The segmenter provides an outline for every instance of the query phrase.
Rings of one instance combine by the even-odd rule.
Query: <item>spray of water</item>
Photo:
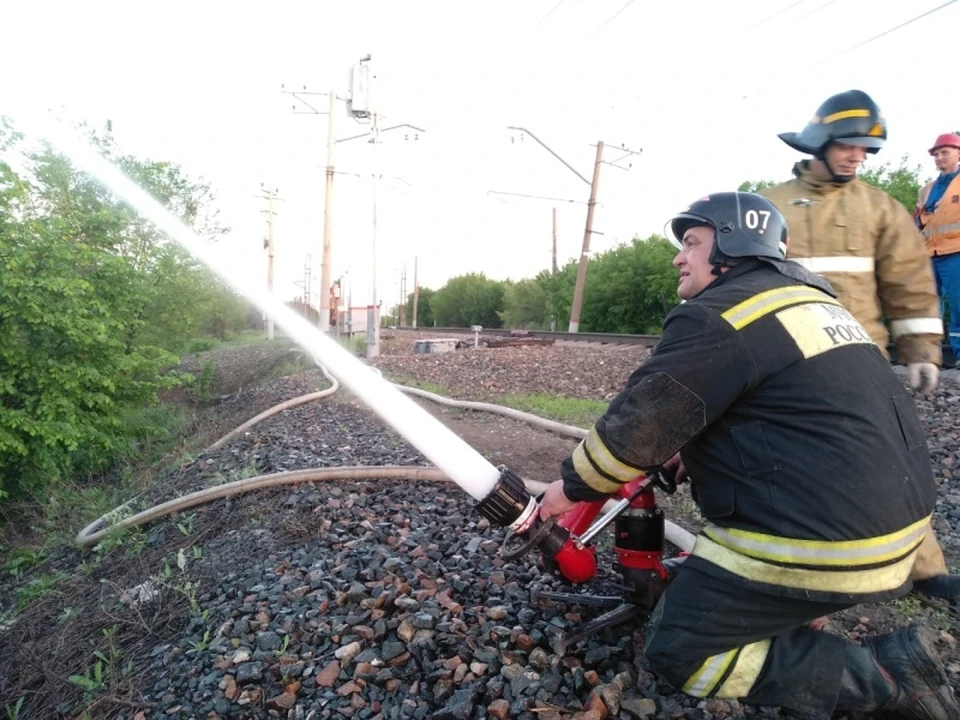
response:
[[[273,319],[276,324],[301,346],[313,354],[330,372],[388,424],[476,500],[483,500],[497,483],[501,473],[481,455],[432,416],[329,337],[264,289],[250,287],[249,281],[231,269],[190,229],[151,196],[78,137],[69,127],[47,115],[33,117],[20,129],[46,140],[71,160],[77,167],[97,180],[172,238],[244,297]]]

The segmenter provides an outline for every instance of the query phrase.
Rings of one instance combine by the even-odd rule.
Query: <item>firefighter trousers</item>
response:
[[[923,540],[918,549],[915,562],[911,572],[910,579],[915,581],[926,580],[939,575],[946,575],[948,571],[942,549],[933,531],[932,526],[928,524]]]
[[[645,635],[644,651],[650,670],[686,694],[701,698],[716,697],[734,699],[749,704],[781,707],[792,715],[813,720],[829,720],[837,703],[848,641],[839,636],[809,629],[810,621],[856,605],[814,602],[770,595],[745,586],[736,579],[723,580],[684,564],[673,579],[653,611]]]

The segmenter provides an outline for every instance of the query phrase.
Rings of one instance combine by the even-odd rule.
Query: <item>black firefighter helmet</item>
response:
[[[777,136],[793,149],[822,160],[827,144],[837,142],[864,147],[868,153],[876,153],[883,147],[887,137],[887,127],[878,106],[868,94],[859,90],[849,90],[832,96],[823,102],[801,133],[789,132],[781,133]]]
[[[759,194],[747,192],[719,192],[701,198],[676,215],[668,222],[666,230],[667,237],[674,246],[681,250],[684,235],[690,227],[698,225],[712,227],[717,235],[709,260],[719,275],[719,267],[736,265],[740,259],[753,257],[784,261],[786,257],[788,227],[785,219],[773,203]]]

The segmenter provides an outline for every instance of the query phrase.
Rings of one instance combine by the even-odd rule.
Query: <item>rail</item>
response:
[[[516,331],[508,329],[484,328],[479,334],[483,337],[510,337],[517,333],[521,333],[520,337],[561,340],[571,342],[583,342],[607,344],[636,345],[653,348],[659,341],[660,335],[604,333],[553,331],[532,330],[528,331]],[[419,327],[399,326],[388,329],[399,332],[415,332],[427,334],[446,335],[454,334],[474,337],[474,332],[469,328],[439,327]],[[943,360],[946,365],[955,362],[954,354],[950,346],[945,343],[942,347]],[[889,344],[888,349],[892,362],[896,364],[898,360],[895,345]]]
[[[576,342],[588,342],[612,344],[640,345],[646,347],[654,347],[659,341],[660,335],[603,333],[552,331],[531,330],[516,331],[508,329],[497,329],[485,328],[479,333],[481,337],[511,337],[515,332],[520,337],[561,340]],[[447,335],[452,334],[474,337],[474,332],[469,328],[411,327],[403,326],[388,328],[393,331],[412,332],[418,332],[429,334]]]

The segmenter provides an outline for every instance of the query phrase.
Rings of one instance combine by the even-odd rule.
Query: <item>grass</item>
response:
[[[544,393],[510,394],[484,400],[491,403],[530,413],[540,417],[583,428],[590,428],[606,410],[609,404],[605,401],[557,396]],[[389,380],[400,385],[416,388],[452,399],[455,395],[451,390],[435,383],[402,376],[395,376]]]
[[[906,618],[914,618],[922,614],[923,607],[919,598],[914,594],[910,594],[903,597],[895,599],[890,601],[890,605],[899,613]]]
[[[298,374],[315,366],[306,353],[291,354],[290,358],[284,360],[272,368],[260,378],[260,382],[267,382],[289,376]]]
[[[590,428],[607,409],[609,403],[603,401],[550,395],[541,393],[533,394],[512,394],[501,397],[497,403],[570,425],[586,428]]]
[[[395,377],[388,380],[396,384],[419,389],[446,397],[450,397],[450,392],[444,387],[428,381],[422,381],[414,378],[400,377]]]
[[[353,354],[360,357],[366,357],[366,333],[355,333],[351,336],[343,335],[339,338],[339,344]]]
[[[184,353],[198,353],[224,347],[230,347],[261,344],[268,345],[282,345],[289,344],[290,339],[277,328],[273,340],[267,340],[262,329],[247,329],[235,334],[231,334],[228,338],[223,340],[212,337],[197,338],[189,342],[184,349]]]

